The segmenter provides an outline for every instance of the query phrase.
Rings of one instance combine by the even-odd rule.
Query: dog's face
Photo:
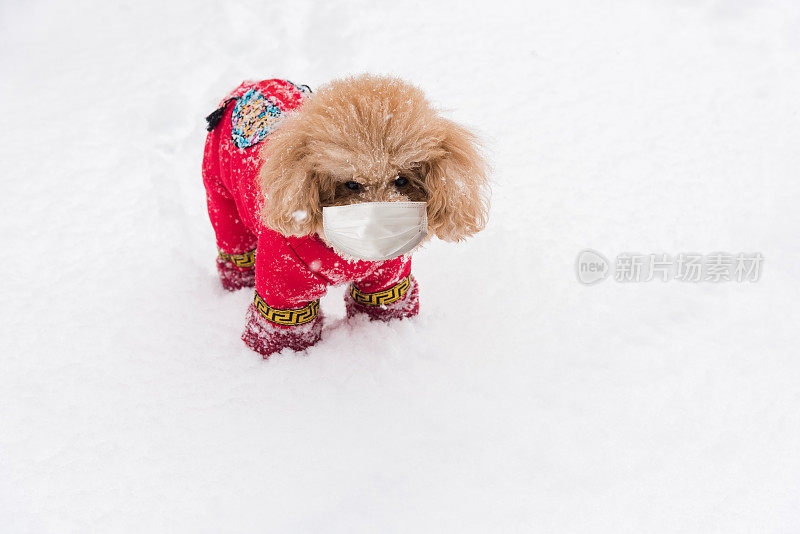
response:
[[[440,116],[429,104],[420,90],[397,79],[365,75],[332,82],[311,96],[296,113],[286,118],[271,139],[266,142],[262,154],[264,161],[260,174],[260,186],[265,198],[262,218],[267,226],[285,235],[305,235],[317,232],[324,238],[322,226],[322,207],[354,203],[380,201],[427,201],[429,233],[447,241],[458,241],[479,231],[485,226],[488,210],[487,166],[479,153],[475,137],[464,128]]]

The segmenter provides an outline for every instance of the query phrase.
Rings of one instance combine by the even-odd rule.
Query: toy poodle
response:
[[[231,291],[255,286],[254,302],[249,306],[242,340],[265,357],[284,349],[303,350],[320,340],[323,318],[318,305],[328,285],[351,284],[345,296],[347,317],[359,314],[382,321],[411,317],[419,313],[419,284],[411,272],[411,254],[433,235],[445,241],[460,241],[484,228],[487,221],[489,193],[486,164],[475,136],[465,128],[438,114],[418,88],[395,77],[364,75],[332,81],[312,94],[309,87],[278,79],[241,83],[207,119],[209,132],[205,145],[203,172],[209,213],[219,251],[217,266],[223,287]]]

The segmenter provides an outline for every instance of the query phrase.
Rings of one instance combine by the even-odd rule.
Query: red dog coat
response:
[[[411,260],[405,255],[389,261],[353,261],[342,258],[315,234],[302,237],[284,236],[264,226],[259,215],[263,202],[256,181],[260,165],[260,142],[266,142],[283,114],[299,107],[310,89],[284,80],[271,79],[259,82],[244,82],[224,100],[221,106],[208,117],[209,129],[204,151],[203,170],[210,219],[215,232],[219,255],[217,262],[223,286],[230,290],[255,285],[255,299],[248,312],[248,322],[243,338],[248,345],[265,356],[286,347],[301,350],[317,341],[321,333],[321,318],[318,311],[320,298],[325,294],[327,286],[353,282],[346,298],[348,315],[361,312],[373,318],[386,320],[411,316],[419,312],[416,282],[410,274]]]

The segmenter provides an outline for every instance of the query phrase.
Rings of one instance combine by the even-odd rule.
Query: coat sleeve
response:
[[[411,271],[411,257],[401,256],[392,260],[381,262],[379,266],[367,275],[357,280],[354,284],[358,290],[367,293],[375,293],[390,288],[409,275]]]
[[[325,292],[326,286],[325,281],[316,276],[295,253],[284,237],[270,230],[264,230],[259,235],[256,256],[256,294],[248,309],[245,330],[241,337],[249,347],[266,357],[287,348],[298,351],[311,346],[321,339],[322,329],[322,318],[319,314],[319,299]]]
[[[256,291],[270,307],[278,309],[296,309],[307,305],[311,302],[320,299],[326,292],[326,281],[312,272],[308,267],[295,253],[282,235],[269,230],[263,230],[258,239],[256,270]]]

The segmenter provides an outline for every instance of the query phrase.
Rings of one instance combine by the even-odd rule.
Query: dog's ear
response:
[[[428,198],[427,214],[429,227],[441,240],[454,242],[462,240],[477,233],[485,227],[488,216],[489,204],[488,165],[480,153],[477,137],[465,128],[447,119],[439,118],[441,125],[437,150],[430,151],[434,156],[423,164],[424,180]]]
[[[264,198],[261,217],[266,226],[284,235],[304,236],[315,232],[321,225],[322,214],[319,196],[319,180],[309,158],[309,138],[302,128],[296,127],[294,117],[285,119],[278,131],[264,144],[261,153],[263,162],[259,174],[259,185]]]

